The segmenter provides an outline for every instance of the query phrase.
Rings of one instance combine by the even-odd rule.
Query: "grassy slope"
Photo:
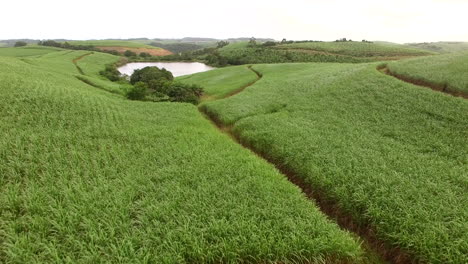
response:
[[[205,95],[203,99],[206,100],[211,100],[225,97],[235,92],[240,88],[245,86],[253,82],[257,79],[257,75],[245,66],[236,66],[217,69],[193,75],[183,76],[176,79],[185,83],[201,85],[204,89]]]
[[[125,95],[127,91],[132,87],[128,85],[120,83],[113,82],[109,82],[108,79],[100,75],[99,72],[104,69],[105,65],[116,63],[120,58],[120,57],[104,53],[94,53],[90,56],[86,56],[81,59],[77,61],[77,65],[81,68],[85,76],[80,76],[83,78],[93,84],[101,88],[110,92],[118,94]]]
[[[338,202],[342,208],[357,219],[374,227],[380,238],[430,263],[466,263],[468,248],[468,195],[468,150],[465,142],[468,137],[468,101],[405,83],[375,71],[375,65],[319,64],[279,64],[253,66],[264,75],[261,80],[238,95],[204,104],[208,111],[226,124],[234,124],[233,131],[242,141],[300,175],[316,189],[322,190],[326,196]]]
[[[391,73],[416,81],[421,80],[443,87],[451,91],[459,91],[468,94],[468,52],[462,53],[454,53],[443,55],[433,56],[389,63],[387,66]]]
[[[32,61],[38,65],[6,57],[0,58],[0,130],[2,135],[0,149],[0,263],[65,262],[180,263],[284,261],[300,261],[354,257],[361,253],[358,244],[348,235],[328,220],[291,184],[270,165],[231,141],[201,116],[194,105],[179,103],[150,103],[129,101],[85,84],[74,77],[78,72],[71,62],[81,51],[54,55]]]

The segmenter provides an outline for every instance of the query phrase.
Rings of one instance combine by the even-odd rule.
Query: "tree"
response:
[[[178,102],[185,102],[194,104],[198,104],[199,98],[203,93],[203,88],[197,85],[186,84],[178,82],[173,82],[169,87],[168,85],[168,89],[166,92],[168,96],[169,96],[171,101]]]
[[[145,67],[145,68],[137,70],[134,71],[130,78],[130,84],[134,84],[138,82],[144,82],[148,84],[152,81],[172,81],[174,78],[171,72],[166,70],[167,69],[160,69],[157,67]]]
[[[105,77],[112,81],[117,81],[122,79],[120,72],[117,70],[116,66],[111,64],[112,65],[106,65],[105,70],[100,71],[100,74]]]
[[[27,45],[27,43],[23,41],[17,41],[14,45],[14,47],[22,47]]]
[[[129,50],[127,50],[124,52],[124,56],[129,57],[137,56],[138,55],[134,52]]]
[[[268,41],[264,43],[263,42],[262,46],[267,47],[275,46],[277,43],[273,41]]]
[[[146,52],[141,52],[139,55],[140,57],[145,58],[151,57],[151,54],[150,54]]]
[[[254,37],[250,37],[252,38],[249,40],[248,46],[252,46],[250,47],[256,46],[257,43],[255,38]]]
[[[221,48],[230,44],[229,43],[228,41],[220,41],[218,42],[217,43],[217,48]]]
[[[133,100],[142,100],[146,98],[148,88],[146,84],[143,82],[137,82],[133,87],[132,89],[128,91],[127,96],[128,99]]]

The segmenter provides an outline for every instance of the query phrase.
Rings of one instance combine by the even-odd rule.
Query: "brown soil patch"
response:
[[[123,54],[125,51],[129,50],[138,54],[145,52],[150,54],[153,56],[164,56],[173,54],[173,53],[169,51],[164,49],[140,48],[123,47],[113,46],[104,46],[106,47],[100,46],[95,47],[97,48],[104,51],[116,51]]]

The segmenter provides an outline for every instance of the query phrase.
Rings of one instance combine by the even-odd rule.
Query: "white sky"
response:
[[[0,6],[0,39],[24,38],[43,39],[61,38],[70,39],[90,39],[146,37],[151,38],[209,37],[218,38],[243,37],[271,37],[279,40],[283,38],[292,39],[333,40],[344,37],[355,40],[383,40],[397,42],[468,41],[468,0],[291,0],[269,1],[247,0],[192,0],[152,0],[73,0],[4,0]]]

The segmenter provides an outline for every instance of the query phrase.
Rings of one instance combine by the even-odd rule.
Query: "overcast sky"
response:
[[[140,37],[159,38],[203,37],[223,38],[238,37],[271,37],[279,40],[283,38],[298,40],[306,39],[317,40],[333,40],[344,37],[356,40],[383,40],[395,42],[468,41],[468,0],[286,0],[277,1],[233,0],[228,1],[214,0],[168,0],[164,1],[154,0],[78,0],[73,1],[61,0],[35,0],[9,1],[2,1],[0,15],[0,39],[24,38],[45,39],[59,38],[77,39],[132,38]]]

